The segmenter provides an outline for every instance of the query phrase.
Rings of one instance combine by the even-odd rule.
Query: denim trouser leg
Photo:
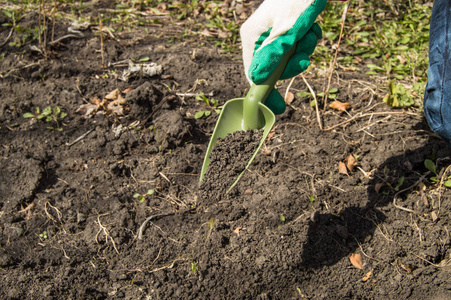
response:
[[[425,91],[424,100],[424,110],[427,121],[431,129],[441,136],[444,140],[451,144],[451,49],[451,0],[435,0],[433,6],[430,24],[429,53],[429,59],[428,80]]]

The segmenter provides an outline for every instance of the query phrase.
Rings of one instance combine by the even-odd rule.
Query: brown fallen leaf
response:
[[[107,94],[104,98],[108,100],[115,100],[120,96],[120,92],[119,89],[116,89]]]
[[[361,259],[361,255],[359,254],[354,254],[353,252],[349,258],[351,263],[354,267],[359,269],[363,269],[362,261]]]
[[[348,172],[346,166],[344,162],[340,161],[338,167],[339,173],[342,174],[348,175]]]
[[[88,116],[95,113],[98,109],[98,105],[89,103],[88,104],[84,104],[79,107],[75,112],[84,116]]]
[[[294,99],[294,94],[290,92],[289,91],[286,95],[285,99],[285,103],[288,105],[290,105]]]
[[[362,279],[363,283],[364,282],[368,281],[371,277],[373,273],[373,270],[375,269],[371,269],[370,271],[366,273],[366,274]]]
[[[344,161],[346,164],[347,169],[351,172],[353,172],[356,166],[357,166],[357,162],[354,155],[352,154],[350,154]]]
[[[108,106],[113,105],[121,105],[126,103],[125,97],[124,99],[120,94],[116,97],[116,99],[111,102],[110,101],[110,105],[109,103]]]
[[[351,108],[352,107],[350,103],[345,102],[341,102],[337,100],[336,100],[332,102],[331,102],[329,106],[330,108],[341,111],[346,111],[346,110]]]
[[[129,87],[127,88],[123,91],[121,92],[124,94],[126,94],[135,88],[133,87]]]

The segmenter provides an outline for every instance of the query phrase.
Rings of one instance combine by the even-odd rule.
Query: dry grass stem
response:
[[[119,252],[116,246],[116,244],[114,240],[111,236],[107,228],[105,226],[104,227],[100,221],[100,217],[103,216],[108,215],[108,213],[104,213],[106,214],[98,215],[97,220],[98,223],[100,228],[97,234],[96,235],[96,242],[99,243],[98,237],[102,230],[105,236],[105,242],[108,243],[108,239],[110,239],[114,249],[115,249],[116,253],[119,254]]]
[[[329,92],[332,77],[335,66],[336,65],[339,48],[343,34],[343,31],[345,22],[347,15],[348,7],[349,3],[347,1],[342,15],[342,17],[341,28],[338,41],[337,44],[334,58],[333,62],[331,65],[329,74],[328,81],[326,88],[324,92],[323,101],[323,110],[325,111],[327,107],[328,94]]]
[[[303,75],[301,73],[301,76],[303,80],[307,86],[314,99],[315,103],[315,107],[317,119],[320,130],[324,130],[323,129],[321,118],[319,112],[319,108],[317,99],[316,94],[313,90],[312,88]]]

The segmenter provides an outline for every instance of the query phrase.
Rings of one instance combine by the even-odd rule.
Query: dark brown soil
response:
[[[200,192],[200,204],[211,205],[219,202],[231,189],[235,181],[239,179],[240,174],[244,171],[254,153],[258,148],[263,134],[263,130],[249,130],[247,131],[236,131],[223,138],[218,139],[210,155],[210,164],[206,172],[204,180],[200,184],[199,190]]]
[[[424,166],[425,159],[432,159],[445,177],[450,176],[451,149],[432,134],[419,110],[394,110],[382,102],[386,78],[370,77],[358,71],[336,70],[331,85],[339,90],[338,99],[353,106],[346,114],[328,109],[320,114],[323,131],[307,99],[296,97],[284,114],[277,117],[273,133],[229,196],[218,202],[199,205],[199,176],[206,148],[217,118],[214,112],[208,118],[194,119],[195,113],[207,107],[192,94],[211,93],[221,102],[244,95],[248,87],[239,53],[227,57],[207,41],[201,46],[193,39],[182,40],[183,26],[157,26],[117,34],[117,40],[104,40],[106,68],[101,67],[100,39],[88,28],[82,38],[68,38],[50,47],[47,59],[26,45],[19,48],[6,44],[0,48],[5,55],[0,65],[0,169],[0,299],[450,299],[451,191],[429,179],[433,176]],[[164,68],[162,74],[152,77],[135,76],[126,82],[119,79],[128,65],[115,66],[111,63],[144,57]],[[96,97],[101,100],[117,88],[122,94],[123,115],[96,105],[97,113],[85,115],[75,112]],[[48,107],[58,107],[68,115],[58,122],[23,118],[23,114]],[[324,71],[314,68],[303,75],[315,91],[323,91]],[[339,172],[339,164],[352,154],[357,158],[357,167],[345,174]],[[85,13],[94,16],[109,2],[84,0],[90,8]],[[296,78],[290,90],[294,93],[309,90],[303,80]],[[69,24],[59,20],[55,37],[64,35]],[[361,270],[350,263],[350,254],[361,255]],[[0,42],[7,39],[9,28],[0,27]],[[211,189],[212,198],[220,192]],[[30,17],[20,22],[37,21]],[[288,82],[279,87],[284,92]]]

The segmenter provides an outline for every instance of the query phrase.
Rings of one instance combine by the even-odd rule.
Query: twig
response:
[[[5,40],[1,45],[0,43],[0,47],[4,46],[7,42],[11,36],[14,30],[14,26],[13,29],[12,27],[8,35]]]
[[[138,231],[138,239],[141,240],[142,238],[143,232],[145,227],[147,223],[153,219],[158,217],[162,217],[172,215],[175,213],[165,213],[167,214],[162,214],[154,215],[149,217],[143,222]]]
[[[307,86],[314,99],[315,103],[315,107],[317,119],[320,130],[323,130],[321,118],[319,112],[319,108],[317,98],[315,93],[312,88],[307,81],[303,75],[301,73],[301,76],[303,80]]]
[[[84,37],[79,35],[73,34],[68,34],[66,35],[65,35],[55,40],[52,40],[49,44],[50,46],[54,46],[52,45],[56,44],[61,41],[68,38],[80,38]]]
[[[52,28],[51,39],[52,43],[54,39],[55,28],[56,20],[55,16],[56,12],[57,0],[54,0],[54,4],[52,12]]]
[[[66,146],[70,146],[69,147],[73,145],[83,139],[90,133],[95,129],[91,129],[89,130],[85,133],[76,139],[74,141],[70,143],[66,143]]]
[[[102,20],[100,17],[99,22],[99,31],[100,35],[101,49],[101,67],[104,68],[106,67],[104,61],[105,63],[104,54],[104,46],[102,30]]]
[[[330,68],[330,73],[328,79],[328,83],[326,88],[324,92],[323,101],[323,110],[326,110],[329,91],[331,81],[333,73],[337,60],[338,53],[340,44],[343,34],[344,24],[347,16],[348,4],[349,6],[348,1],[345,6],[344,11],[342,15],[342,21],[340,33],[339,38],[337,45],[333,62]]]
[[[103,216],[108,214],[107,212],[106,214],[98,215],[97,219],[98,225],[99,223],[100,228],[97,234],[96,235],[96,241],[98,244],[98,237],[102,229],[105,235],[106,243],[108,243],[108,239],[109,237],[117,254],[119,254],[119,252],[117,248],[114,240],[111,236],[107,228],[101,224],[100,220],[100,216]]]
[[[377,115],[401,115],[405,114],[408,115],[412,115],[417,116],[418,114],[406,112],[398,112],[389,111],[385,112],[377,112],[369,113],[358,115],[356,115],[344,121],[332,126],[322,130],[325,131],[329,131],[350,122],[360,118],[363,118],[368,116]]]
[[[286,101],[288,94],[293,83],[296,77],[297,76],[293,77],[287,87],[286,92],[285,90],[284,100]]]
[[[158,268],[154,269],[150,271],[149,272],[149,273],[153,273],[160,270],[173,268],[175,263],[178,261],[183,261],[187,259],[178,259],[174,260],[171,264]]]

